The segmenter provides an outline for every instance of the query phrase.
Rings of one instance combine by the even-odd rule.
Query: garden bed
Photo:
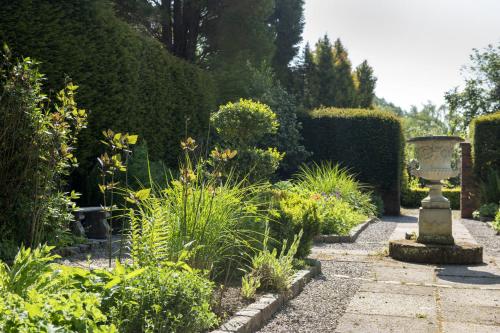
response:
[[[263,295],[254,302],[239,311],[212,333],[232,332],[245,333],[255,332],[264,326],[265,322],[271,318],[287,301],[297,296],[311,279],[321,273],[321,262],[310,259],[312,266],[307,269],[298,271],[294,276],[291,288],[287,294],[271,293],[267,293]]]
[[[314,237],[314,243],[352,243],[356,240],[360,233],[368,227],[372,223],[373,223],[379,220],[375,217],[372,217],[357,225],[351,229],[348,235],[338,235],[334,234],[326,235],[318,235]]]

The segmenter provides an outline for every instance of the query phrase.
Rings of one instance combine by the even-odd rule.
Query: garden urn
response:
[[[420,210],[419,208],[418,233],[417,242],[421,243],[440,244],[454,244],[454,240],[452,234],[452,217],[449,200],[442,195],[442,181],[458,175],[458,170],[452,169],[451,164],[452,157],[455,145],[460,142],[465,141],[461,138],[456,136],[425,136],[408,139],[408,143],[414,144],[416,158],[418,162],[418,167],[411,168],[411,173],[415,176],[420,177],[428,181],[429,195],[422,200]]]

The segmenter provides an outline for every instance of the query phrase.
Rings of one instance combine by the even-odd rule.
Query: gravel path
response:
[[[324,261],[322,264],[322,275],[310,282],[304,289],[301,294],[292,300],[280,311],[271,320],[260,332],[332,332],[339,320],[343,315],[348,304],[357,291],[360,285],[360,281],[356,280],[337,277],[333,276],[336,274],[358,277],[363,276],[367,268],[363,263],[349,262],[342,262]]]
[[[353,250],[377,251],[382,249],[386,244],[387,241],[397,225],[397,221],[402,219],[399,217],[383,217],[382,219],[369,225],[358,237],[355,243],[348,243],[318,244],[316,248],[322,249]]]
[[[485,223],[479,221],[468,219],[461,219],[461,221],[478,243],[484,247],[484,250],[488,255],[496,257],[500,259],[500,235],[496,235],[496,232]]]
[[[322,261],[322,275],[310,282],[298,296],[286,304],[259,332],[263,333],[274,332],[333,332],[339,320],[343,315],[351,299],[356,293],[360,286],[360,280],[344,277],[364,277],[371,269],[370,264],[353,261]],[[333,244],[324,244],[316,246],[316,250],[327,248],[350,250],[360,250],[377,251],[383,249],[387,241],[397,225],[398,217],[385,217],[380,221],[369,225],[360,235],[355,243]]]

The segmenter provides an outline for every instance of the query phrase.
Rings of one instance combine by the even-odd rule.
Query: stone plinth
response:
[[[450,208],[419,208],[418,231],[418,236],[417,241],[421,243],[430,244],[443,244],[445,245],[454,244],[454,239],[452,235],[452,213]]]
[[[453,245],[428,244],[424,244],[417,242],[414,240],[396,240],[389,243],[389,250],[390,256],[394,259],[408,262],[438,264],[478,264],[482,263],[482,254],[483,250],[481,246],[475,244],[463,242],[457,242]]]

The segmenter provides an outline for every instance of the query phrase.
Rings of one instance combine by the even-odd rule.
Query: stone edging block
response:
[[[333,234],[327,235],[318,235],[314,237],[314,243],[352,243],[356,240],[360,233],[368,227],[372,223],[379,221],[377,217],[373,217],[368,219],[364,222],[358,225],[351,229],[348,235],[337,235]]]
[[[289,292],[286,294],[268,293],[261,296],[258,300],[239,311],[225,323],[217,329],[210,333],[252,333],[262,328],[267,321],[289,300],[297,296],[303,289],[306,284],[315,276],[321,273],[321,263],[313,259],[309,259],[313,266],[306,270],[300,270],[294,275],[292,285]]]

